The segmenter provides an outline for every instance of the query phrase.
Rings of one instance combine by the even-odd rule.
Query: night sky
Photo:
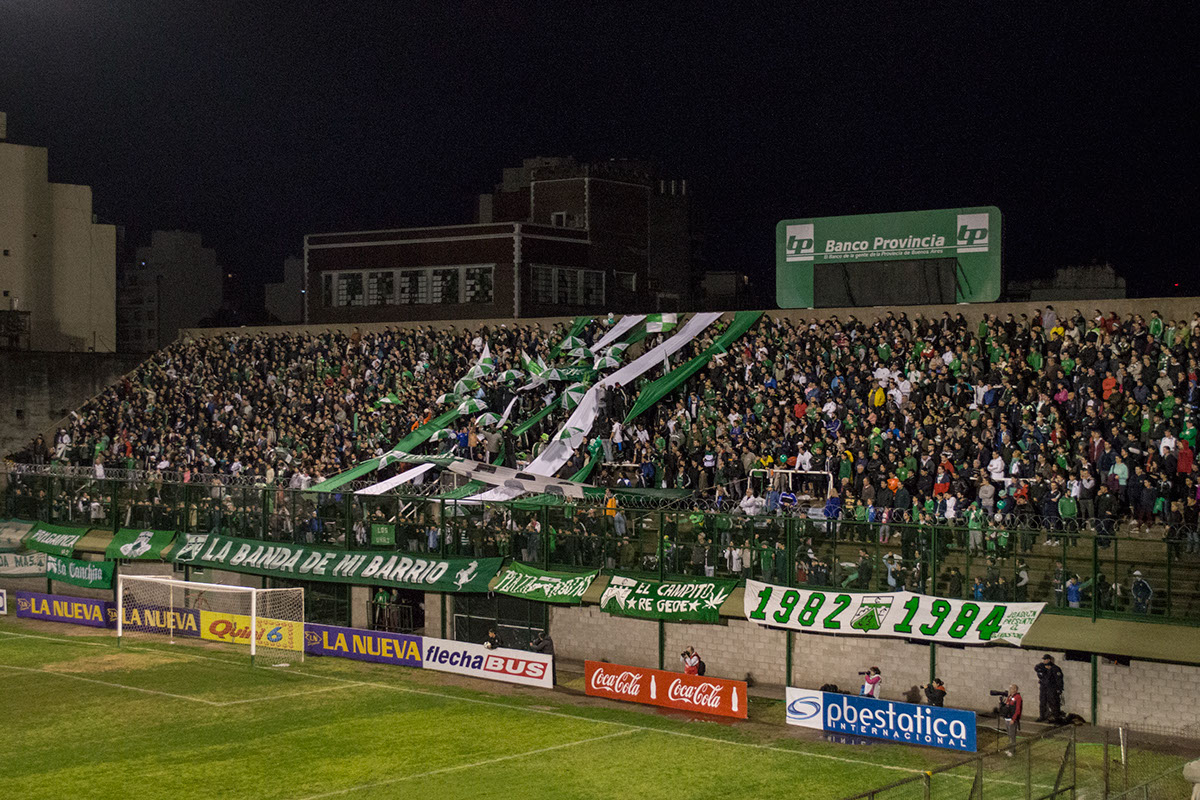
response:
[[[1196,214],[1196,27],[1171,6],[1030,4],[777,4],[747,12],[743,5],[612,3],[325,3],[310,13],[304,3],[136,2],[0,0],[0,110],[8,111],[10,141],[50,147],[52,180],[91,184],[101,220],[126,226],[135,245],[154,228],[195,229],[245,283],[279,279],[284,256],[301,252],[304,233],[472,221],[477,193],[490,190],[503,169],[533,155],[573,155],[582,161],[622,157],[650,159],[684,179],[707,221],[707,255],[713,267],[748,272],[773,299],[773,225],[782,218],[994,204],[1003,210],[1008,277],[1038,277],[1061,265],[1111,261],[1130,281],[1131,294],[1200,294]]]

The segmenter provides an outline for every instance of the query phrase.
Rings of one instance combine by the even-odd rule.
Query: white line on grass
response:
[[[574,714],[469,697],[374,682],[359,682],[360,685],[465,702],[589,722],[620,726],[636,731],[644,731],[737,746],[874,767],[913,774],[921,774],[923,770],[794,749],[765,744],[750,743],[655,727],[595,718]],[[350,679],[291,670],[290,674],[337,681],[351,682]]]
[[[199,698],[148,689],[94,679],[73,674],[44,669],[23,667],[5,664],[0,664],[0,669],[14,670],[23,672],[48,674],[70,679],[81,681],[148,694],[167,697],[205,704],[211,706],[220,706],[225,704]]]
[[[247,699],[220,702],[216,704],[223,707],[228,706],[260,702],[308,695],[350,688],[366,685],[360,682],[356,682],[342,685],[304,691],[279,694]]]
[[[627,730],[560,744],[465,764],[461,764],[420,773],[402,776],[381,781],[358,785],[344,789],[307,796],[299,800],[319,800],[351,793],[418,779],[519,759],[617,737],[631,735],[641,731]]]

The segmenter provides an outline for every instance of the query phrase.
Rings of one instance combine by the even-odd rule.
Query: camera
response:
[[[860,676],[866,676],[870,674],[868,671],[861,671],[857,673]]]
[[[1007,696],[1009,692],[1001,690],[990,690],[989,693],[990,696],[999,697]]]

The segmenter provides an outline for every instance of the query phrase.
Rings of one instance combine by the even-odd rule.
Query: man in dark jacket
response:
[[[551,656],[552,660],[552,679],[553,685],[557,686],[557,664],[554,658],[554,646],[552,638],[540,630],[537,635],[530,643],[530,649],[535,652],[545,654]]]
[[[1034,667],[1039,683],[1039,716],[1037,722],[1056,722],[1062,717],[1061,706],[1064,683],[1062,669],[1055,664],[1054,659],[1050,654],[1045,654],[1039,664]]]
[[[944,705],[944,701],[946,694],[946,690],[943,682],[935,677],[932,683],[924,686],[923,690],[929,705],[941,707]]]

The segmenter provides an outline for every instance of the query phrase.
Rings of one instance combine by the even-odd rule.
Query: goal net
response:
[[[249,654],[252,663],[275,665],[302,662],[304,650],[304,597],[302,588],[263,589],[177,580],[163,577],[122,575],[118,577],[117,643],[125,639],[194,639],[231,644]]]

